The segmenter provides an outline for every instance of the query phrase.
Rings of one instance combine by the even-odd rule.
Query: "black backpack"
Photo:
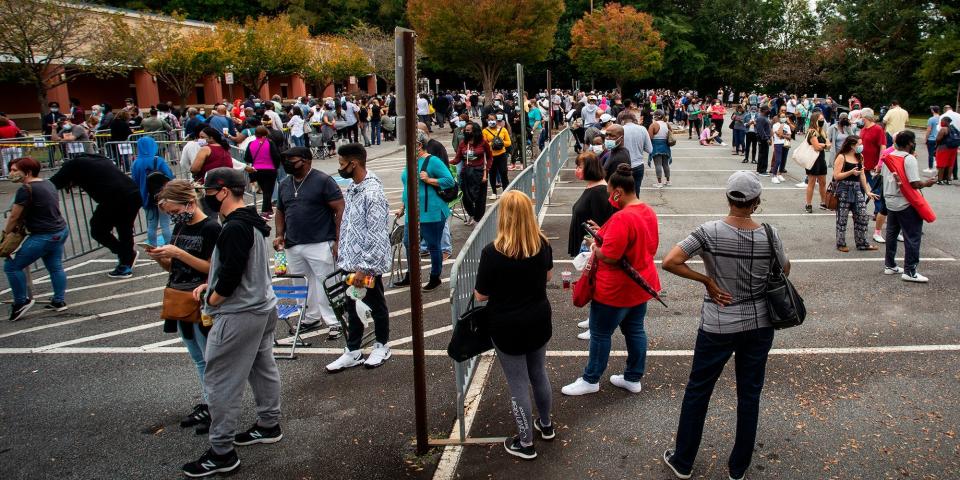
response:
[[[146,186],[149,197],[155,202],[157,195],[171,178],[159,170],[158,162],[160,161],[160,157],[154,157],[154,164],[152,169],[148,169],[148,173],[146,177]]]
[[[960,147],[960,130],[952,124],[948,126],[948,132],[944,139],[943,144],[945,146],[948,148],[956,148]]]
[[[493,139],[490,147],[494,150],[501,150],[505,148],[505,143],[499,134],[502,130],[502,126],[495,134],[490,128],[486,129],[493,135]]]
[[[448,203],[456,199],[459,194],[459,186],[455,181],[453,186],[446,189],[442,189],[438,187],[430,186],[436,190],[438,195],[443,201]],[[429,164],[429,159],[433,156],[429,154],[425,159],[421,169],[422,172],[426,172]],[[428,206],[428,196],[425,196],[424,206],[424,210],[427,210]]]

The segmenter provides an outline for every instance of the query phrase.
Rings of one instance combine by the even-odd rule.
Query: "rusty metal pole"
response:
[[[403,54],[402,58],[404,93],[406,97],[404,102],[405,148],[406,155],[407,191],[408,253],[407,251],[410,288],[414,374],[414,390],[417,455],[425,455],[429,449],[426,407],[426,384],[422,298],[420,259],[418,251],[420,236],[418,190],[420,181],[417,163],[416,141],[417,135],[416,94],[415,33],[411,31],[403,31],[402,36]]]

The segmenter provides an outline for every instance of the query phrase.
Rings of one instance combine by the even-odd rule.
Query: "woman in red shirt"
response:
[[[640,381],[644,373],[647,344],[644,322],[648,302],[652,297],[620,268],[619,264],[624,257],[656,292],[660,290],[660,283],[654,259],[659,243],[657,218],[652,208],[638,199],[634,190],[634,182],[629,165],[620,165],[608,181],[609,201],[617,210],[597,233],[602,240],[602,247],[592,246],[592,252],[599,260],[596,275],[596,284],[590,308],[589,321],[590,337],[589,360],[582,377],[560,390],[566,395],[581,395],[598,392],[600,378],[607,366],[613,333],[619,326],[624,336],[628,352],[624,374],[609,377],[612,384],[633,393],[639,393],[641,389]]]
[[[716,142],[724,146],[722,139],[722,131],[725,114],[725,108],[722,104],[720,98],[716,98],[709,110],[711,119],[711,121],[716,128],[717,133]]]
[[[493,162],[493,155],[491,146],[483,137],[481,129],[478,124],[472,122],[466,124],[463,128],[463,139],[458,146],[455,157],[450,163],[454,165],[459,165],[464,162],[459,172],[463,205],[469,217],[465,224],[472,225],[479,221],[484,215],[486,206],[486,185],[488,174]]]

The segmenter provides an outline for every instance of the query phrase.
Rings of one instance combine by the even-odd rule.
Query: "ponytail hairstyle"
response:
[[[202,132],[207,135],[208,138],[221,146],[226,152],[230,153],[230,145],[226,139],[223,136],[222,132],[214,128],[208,126],[202,129]]]

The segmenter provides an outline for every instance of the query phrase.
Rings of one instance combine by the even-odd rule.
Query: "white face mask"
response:
[[[590,148],[595,154],[602,154],[604,150],[604,146],[602,145],[591,145]]]

